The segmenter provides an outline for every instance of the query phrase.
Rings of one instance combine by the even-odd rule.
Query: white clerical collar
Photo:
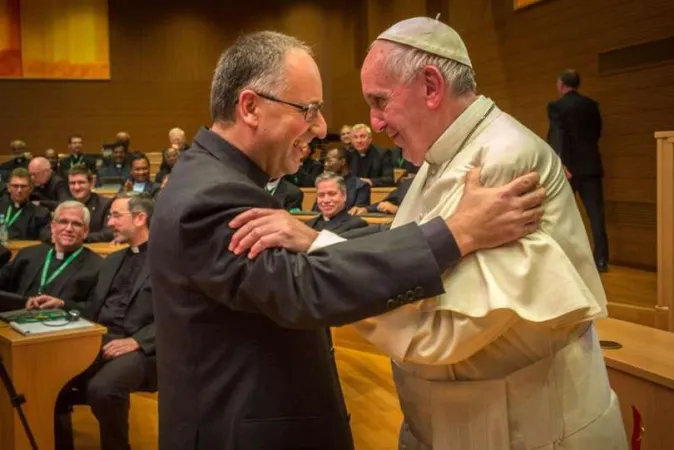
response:
[[[132,253],[136,254],[140,253],[140,249],[137,247],[130,247],[130,249]]]
[[[56,254],[56,259],[59,260],[63,260],[64,258],[64,253],[62,252],[57,251]]]
[[[495,117],[498,110],[492,100],[480,95],[444,132],[429,149],[425,156],[425,160],[432,165],[436,165],[444,163],[452,159],[461,149],[462,144],[466,145],[470,142],[463,143],[467,137],[472,138],[478,135],[474,131],[486,115],[492,108],[497,111],[491,111],[491,117]]]
[[[272,191],[276,189],[281,180],[281,178],[279,178],[275,180],[270,180],[266,185],[266,190],[268,191]]]

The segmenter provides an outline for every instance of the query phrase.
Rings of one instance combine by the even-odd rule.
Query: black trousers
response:
[[[101,450],[129,450],[129,422],[130,394],[141,389],[145,383],[151,370],[152,360],[140,351],[135,351],[107,361],[103,360],[100,354],[90,367],[71,381],[64,389],[57,400],[55,422],[56,450],[73,450],[72,426],[70,420],[70,409],[73,404],[84,403],[88,404],[99,423]],[[72,396],[73,388],[82,396],[74,401]]]
[[[602,178],[587,178],[577,179],[573,177],[569,180],[574,192],[578,192],[586,211],[589,219],[594,245],[594,258],[597,263],[603,262],[608,264],[609,256],[609,252],[605,221],[603,191]]]

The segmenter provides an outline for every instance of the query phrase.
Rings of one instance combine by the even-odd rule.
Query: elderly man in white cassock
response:
[[[470,253],[443,275],[445,293],[357,323],[360,334],[391,356],[394,376],[405,421],[401,429],[400,448],[408,450],[625,450],[627,443],[617,398],[611,389],[593,321],[607,315],[605,295],[581,217],[559,158],[543,140],[498,107],[492,100],[477,94],[473,68],[465,46],[455,31],[438,20],[415,18],[400,22],[381,34],[370,48],[361,71],[362,90],[370,108],[373,129],[386,132],[414,165],[422,165],[391,226],[395,228],[414,221],[424,223],[435,217],[453,215],[467,183],[477,183],[474,168],[481,167],[479,183],[498,187],[525,173],[536,171],[547,194],[540,229],[508,245]],[[344,240],[328,231],[321,231],[309,251]],[[372,230],[367,228],[351,233],[361,235]],[[457,242],[460,248],[469,248],[471,243]]]

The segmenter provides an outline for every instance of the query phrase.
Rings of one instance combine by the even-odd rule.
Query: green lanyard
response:
[[[71,156],[71,161],[70,168],[72,168],[77,165],[81,163],[83,160],[83,155],[80,155],[76,158],[72,158]]]
[[[23,210],[23,208],[17,209],[13,217],[12,214],[12,207],[11,203],[8,207],[6,215],[7,215],[6,222],[5,220],[6,228],[8,229],[14,224]]]
[[[402,168],[405,161],[404,157],[400,157],[402,158],[398,158],[398,167],[401,168]]]
[[[55,249],[51,248],[48,253],[42,268],[40,283],[38,294],[41,295],[45,286],[50,283],[61,274],[66,267],[81,253],[84,247],[80,247],[80,248],[69,256],[47,279],[47,273],[53,257],[54,250]]]

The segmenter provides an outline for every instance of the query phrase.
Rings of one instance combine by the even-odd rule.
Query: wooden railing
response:
[[[657,157],[657,237],[658,289],[655,319],[655,327],[674,332],[674,131],[662,131],[655,133]]]

